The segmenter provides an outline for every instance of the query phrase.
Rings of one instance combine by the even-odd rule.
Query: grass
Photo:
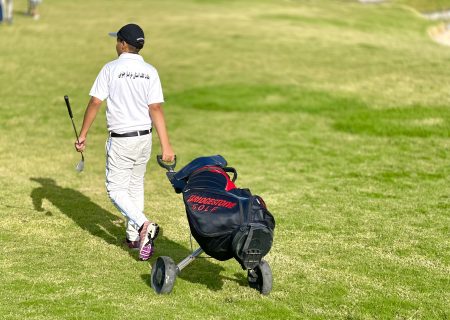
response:
[[[446,0],[396,0],[397,3],[400,3],[408,5],[413,7],[422,12],[426,12],[441,11],[450,9],[450,1]]]
[[[26,6],[17,2],[14,25],[1,25],[0,122],[0,239],[2,246],[0,265],[0,313],[3,319],[229,319],[442,319],[450,318],[450,257],[449,230],[450,194],[449,137],[450,129],[448,48],[437,45],[425,34],[430,23],[398,5],[366,6],[353,1],[203,1],[197,0],[135,1],[125,7],[121,0],[76,1],[48,0],[42,4],[42,19],[36,22],[21,14]],[[277,222],[274,246],[267,257],[274,275],[274,290],[266,298],[248,287],[245,274],[234,260],[223,262],[202,258],[182,270],[170,295],[157,296],[149,286],[151,263],[142,263],[121,244],[124,236],[123,219],[106,197],[104,186],[104,142],[106,134],[104,113],[99,115],[90,133],[84,174],[77,174],[73,168],[80,158],[73,149],[73,133],[62,96],[69,94],[79,127],[93,80],[104,63],[115,58],[114,40],[105,35],[131,20],[142,24],[149,40],[141,54],[159,70],[165,93],[168,126],[180,167],[199,155],[222,154],[239,172],[238,184],[263,197]],[[159,148],[156,141],[146,180],[146,210],[165,230],[157,245],[157,255],[168,255],[178,262],[190,252],[189,231],[181,198],[172,191],[163,171],[153,159]]]

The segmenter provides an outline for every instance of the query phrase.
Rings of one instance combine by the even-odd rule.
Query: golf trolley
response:
[[[177,194],[182,192],[191,234],[201,246],[177,264],[168,256],[159,256],[152,267],[151,276],[151,285],[157,294],[171,293],[176,277],[183,269],[204,252],[213,258],[222,261],[234,258],[238,261],[243,269],[247,271],[247,279],[250,286],[265,295],[269,294],[272,288],[272,272],[270,266],[263,258],[269,251],[272,245],[275,221],[261,197],[251,194],[250,190],[236,188],[234,183],[237,178],[237,171],[233,168],[227,167],[227,161],[221,156],[201,157],[194,160],[179,171],[175,173],[176,157],[173,163],[165,163],[159,154],[157,160],[158,164],[167,170],[167,176]],[[229,177],[228,172],[233,173],[233,179]]]

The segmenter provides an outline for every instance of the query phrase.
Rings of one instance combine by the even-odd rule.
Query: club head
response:
[[[84,168],[84,161],[82,160],[80,160],[80,163],[79,161],[76,167],[77,172],[82,172]]]

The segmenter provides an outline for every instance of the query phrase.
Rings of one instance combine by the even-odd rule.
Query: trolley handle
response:
[[[162,160],[162,155],[157,155],[157,161],[160,166],[170,172],[174,172],[174,171],[176,164],[177,160],[176,159],[176,154],[174,157],[174,161],[172,162],[167,162]]]

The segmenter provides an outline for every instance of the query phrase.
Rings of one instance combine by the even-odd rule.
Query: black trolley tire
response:
[[[259,291],[263,295],[267,295],[271,292],[273,280],[272,276],[272,272],[269,264],[263,259],[262,259],[259,265],[252,270],[248,270],[248,275],[247,277],[250,287],[255,289]]]
[[[151,275],[151,285],[154,290],[157,294],[167,294],[171,292],[175,283],[176,276],[177,274],[176,270],[176,266],[174,262],[170,257],[166,256],[158,257],[155,263],[152,268]]]

